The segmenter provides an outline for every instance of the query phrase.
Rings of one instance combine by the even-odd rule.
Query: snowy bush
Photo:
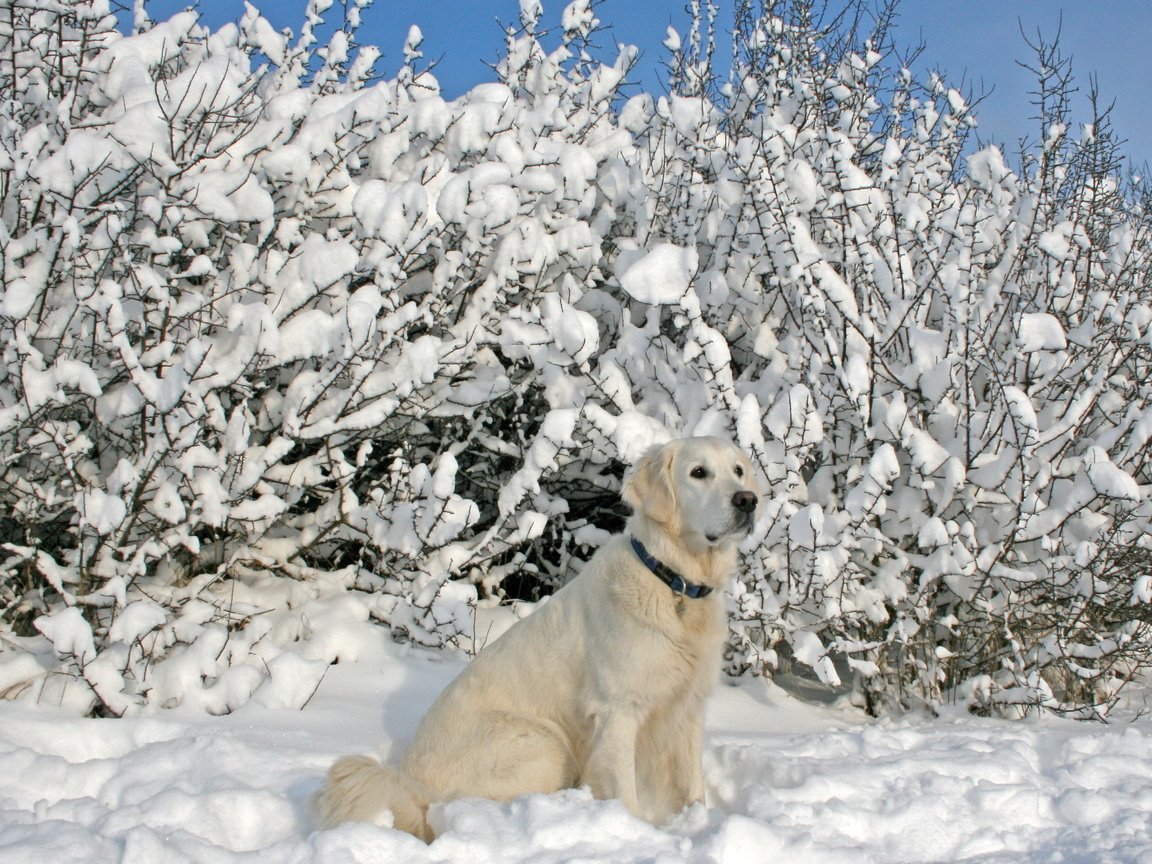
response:
[[[780,2],[760,17],[738,2],[734,76],[721,87],[705,74],[682,75],[683,98],[661,101],[646,134],[654,175],[674,176],[661,199],[661,231],[700,252],[698,286],[708,286],[711,316],[730,351],[718,375],[742,441],[763,458],[775,492],[744,592],[737,595],[736,659],[779,640],[826,682],[838,684],[837,655],[858,675],[869,705],[939,698],[956,687],[984,707],[1005,703],[1090,712],[1105,705],[1148,659],[1149,449],[1152,419],[1149,213],[1135,190],[1124,190],[1105,116],[1098,116],[1080,141],[1067,139],[1066,98],[1045,89],[1045,138],[1036,163],[1014,173],[996,147],[963,155],[974,119],[964,96],[936,79],[923,89],[892,58],[883,15],[871,35],[812,24],[813,4]],[[675,69],[701,69],[698,34]],[[758,409],[745,428],[734,408],[751,400]],[[1052,48],[1044,48],[1043,69],[1060,63]]]
[[[1077,139],[1060,100],[1045,114],[1045,140],[1016,170],[995,147],[964,155],[973,114],[964,97],[937,79],[922,87],[895,60],[883,16],[872,34],[813,21],[809,2],[737,3],[732,75],[718,78],[706,5],[685,38],[669,33],[670,95],[624,95],[633,48],[605,63],[593,57],[594,3],[574,0],[548,33],[539,3],[524,1],[493,80],[449,102],[423,65],[415,26],[393,77],[376,78],[379,51],[356,45],[360,0],[321,45],[326,0],[312,0],[299,36],[275,31],[253,6],[239,23],[209,33],[190,11],[155,24],[139,4],[133,34],[122,37],[101,0],[36,5],[20,0],[0,13],[0,190],[4,212],[0,450],[0,691],[118,715],[148,705],[194,704],[221,713],[249,700],[301,705],[326,669],[358,644],[340,634],[384,623],[396,639],[472,648],[475,604],[543,595],[570,577],[623,515],[616,502],[621,472],[651,444],[679,434],[728,434],[751,452],[766,478],[767,503],[734,594],[730,668],[761,673],[794,658],[832,685],[849,669],[871,709],[946,699],[1092,713],[1106,709],[1124,683],[1149,666],[1152,302],[1147,194],[1122,182],[1105,116]]]

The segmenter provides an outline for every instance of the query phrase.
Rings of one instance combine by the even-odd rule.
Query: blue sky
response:
[[[1106,102],[1114,99],[1113,126],[1127,142],[1123,151],[1138,164],[1152,163],[1152,0],[902,0],[895,41],[902,46],[925,45],[915,71],[924,79],[929,68],[945,72],[948,81],[987,94],[978,111],[980,136],[1001,144],[1012,155],[1021,137],[1038,138],[1029,94],[1036,80],[1016,62],[1034,60],[1024,34],[1034,41],[1039,33],[1049,42],[1059,33],[1063,53],[1070,58],[1080,91],[1073,104],[1075,122],[1086,119],[1088,82],[1094,74]],[[473,84],[492,78],[487,65],[498,59],[503,38],[500,25],[517,21],[518,0],[378,0],[365,13],[361,40],[376,43],[385,53],[381,71],[386,74],[399,65],[400,49],[410,24],[418,24],[424,33],[426,59],[440,58],[436,73],[447,96],[459,95]],[[657,93],[662,41],[669,23],[685,32],[687,0],[603,0],[599,7],[600,20],[612,26],[602,46],[610,50],[612,39],[641,47],[640,84]],[[305,0],[253,0],[274,24],[298,31]],[[238,18],[243,12],[243,0],[200,0],[199,8],[210,27]],[[189,0],[149,0],[152,16],[160,20],[189,5]],[[546,22],[556,22],[567,0],[543,0]],[[338,15],[338,1],[331,11]]]

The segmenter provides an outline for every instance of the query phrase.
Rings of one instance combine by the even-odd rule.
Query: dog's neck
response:
[[[713,591],[719,591],[724,588],[735,567],[737,555],[736,544],[732,542],[708,545],[698,549],[689,549],[660,524],[640,513],[632,515],[627,525],[627,534],[638,540],[652,557],[677,574],[687,582],[707,587]]]
[[[700,599],[709,595],[713,589],[709,586],[685,580],[680,574],[654,557],[636,537],[629,537],[634,552],[645,566],[677,595],[694,599]]]

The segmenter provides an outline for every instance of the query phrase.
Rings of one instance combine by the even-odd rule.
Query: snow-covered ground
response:
[[[46,707],[0,703],[0,861],[14,864],[236,862],[470,862],[805,862],[1135,862],[1152,860],[1152,721],[1102,725],[1050,720],[1009,723],[956,716],[869,721],[851,709],[805,705],[762,679],[721,687],[711,702],[706,754],[710,807],[685,814],[673,825],[658,829],[633,819],[618,802],[595,801],[582,789],[501,804],[471,800],[442,807],[436,815],[442,835],[430,846],[388,829],[356,824],[318,833],[309,825],[308,802],[333,756],[403,740],[464,661],[388,644],[333,667],[303,711],[275,710],[250,704],[228,717],[170,710],[122,720],[81,720]]]

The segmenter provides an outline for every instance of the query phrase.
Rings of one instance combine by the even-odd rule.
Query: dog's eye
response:
[[[690,476],[695,479],[703,479],[707,477],[708,473],[705,467],[701,466],[694,466],[690,472]]]
[[[743,467],[738,465],[735,469],[735,475],[739,478],[743,478],[744,475],[744,471]]]

